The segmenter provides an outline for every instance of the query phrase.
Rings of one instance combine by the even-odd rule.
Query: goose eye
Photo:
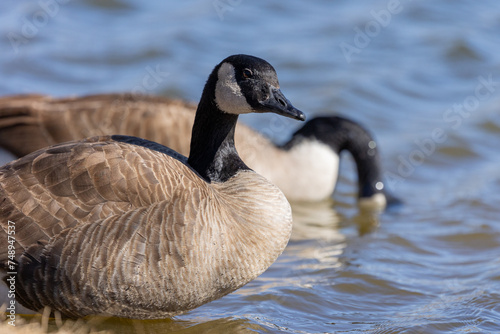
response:
[[[244,69],[243,72],[243,77],[246,78],[251,78],[253,75],[252,71],[249,69]]]

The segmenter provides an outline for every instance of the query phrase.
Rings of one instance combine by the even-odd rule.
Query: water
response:
[[[145,3],[121,0],[89,1],[23,1],[3,0],[0,5],[0,95],[38,92],[58,96],[123,91],[160,94],[197,101],[209,71],[225,56],[236,53],[249,53],[270,61],[278,71],[283,92],[299,108],[311,116],[338,112],[361,122],[375,134],[382,152],[388,188],[405,203],[380,214],[359,211],[355,203],[355,175],[352,162],[347,155],[341,165],[342,176],[333,200],[311,205],[294,205],[295,231],[286,251],[268,271],[242,289],[175,319],[149,322],[108,319],[95,326],[120,332],[245,333],[500,333],[500,178],[498,142],[500,135],[500,5],[497,1],[407,1],[266,1],[200,0],[181,3],[153,1]],[[246,116],[242,120],[281,142],[300,124],[271,116]]]

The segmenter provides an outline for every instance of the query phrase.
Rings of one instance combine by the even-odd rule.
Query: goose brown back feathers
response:
[[[48,146],[64,142],[96,136],[118,134],[134,136],[160,143],[186,156],[189,154],[189,146],[191,131],[195,116],[196,106],[179,100],[149,96],[142,96],[138,97],[130,94],[103,94],[83,97],[57,99],[41,95],[23,95],[4,97],[0,97],[0,142],[3,147],[20,157]],[[158,129],[175,129],[175,131],[158,131]]]

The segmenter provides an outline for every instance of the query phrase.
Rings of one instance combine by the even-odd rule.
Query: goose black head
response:
[[[215,69],[217,77],[215,88],[215,101],[218,107],[222,112],[232,114],[241,114],[254,112],[259,113],[271,112],[288,117],[300,120],[305,120],[305,115],[288,101],[280,90],[277,75],[275,70],[267,61],[253,56],[245,55],[233,55],[223,60]]]

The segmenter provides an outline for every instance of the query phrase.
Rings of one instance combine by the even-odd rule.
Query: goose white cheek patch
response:
[[[253,110],[246,100],[236,80],[234,67],[228,63],[223,63],[218,71],[218,78],[215,91],[215,101],[222,112],[233,114],[244,114],[253,112]]]

